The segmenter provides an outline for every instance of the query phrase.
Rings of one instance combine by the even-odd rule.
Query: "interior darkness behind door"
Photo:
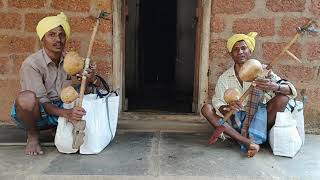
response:
[[[135,70],[130,69],[128,65],[133,66],[133,57],[126,57],[126,66],[126,81],[132,78],[132,82],[126,82],[126,92],[128,100],[128,111],[158,111],[181,112],[191,112],[192,108],[193,67],[194,51],[193,41],[190,46],[182,44],[191,42],[189,41],[182,41],[181,38],[189,38],[184,35],[187,31],[183,28],[189,26],[181,24],[188,21],[192,29],[193,17],[188,20],[180,21],[183,17],[179,15],[183,8],[178,6],[177,0],[138,0],[136,6],[137,16],[136,23],[138,21],[136,39],[136,48],[137,55],[136,59],[136,79],[132,77],[128,77],[128,72],[132,73]],[[185,58],[184,52],[188,52],[188,58]],[[135,79],[135,86],[131,85],[133,80]],[[196,10],[194,6],[192,12]],[[193,61],[186,60],[191,58]],[[182,51],[180,47],[185,48]],[[131,17],[128,18],[130,22]]]
[[[139,27],[140,39],[140,68],[141,86],[160,85],[167,85],[173,82],[174,76],[174,64],[176,52],[176,4],[175,0],[140,0],[141,5],[140,8],[140,23]]]

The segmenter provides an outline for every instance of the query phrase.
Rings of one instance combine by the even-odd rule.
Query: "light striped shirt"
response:
[[[243,87],[240,83],[237,78],[235,74],[234,65],[233,66],[223,73],[219,78],[216,85],[215,89],[215,93],[212,99],[212,104],[215,109],[217,115],[223,117],[223,115],[219,110],[219,108],[223,105],[227,105],[227,104],[224,100],[224,93],[227,89],[232,88],[237,88],[241,93],[242,94],[250,87],[251,83],[252,82],[243,82]],[[287,84],[291,88],[292,94],[293,95],[288,95],[289,98],[294,98],[297,96],[297,92],[295,88],[292,83],[286,81],[281,83],[282,84]],[[266,103],[275,96],[275,93],[271,91],[264,92],[264,96],[263,103]],[[282,79],[271,71],[270,77],[271,75],[271,79],[274,83]],[[247,98],[243,103],[244,107],[245,106],[247,102]]]

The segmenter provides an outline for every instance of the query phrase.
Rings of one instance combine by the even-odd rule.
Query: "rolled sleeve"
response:
[[[20,75],[20,80],[22,91],[29,90],[35,93],[37,98],[39,98],[40,103],[50,102],[50,100],[47,94],[46,88],[45,87],[43,83],[43,80],[39,71],[30,64],[23,64],[25,65],[21,68]]]
[[[297,91],[293,84],[287,81],[280,84],[284,84],[288,85],[291,90],[292,94],[290,95],[286,95],[291,99],[293,99],[297,97]]]

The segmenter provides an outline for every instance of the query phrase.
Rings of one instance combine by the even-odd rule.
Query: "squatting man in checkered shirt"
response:
[[[36,29],[43,48],[26,58],[21,67],[20,72],[20,77],[21,91],[17,97],[11,109],[11,115],[12,119],[17,125],[17,126],[25,129],[27,133],[27,143],[25,151],[26,155],[38,155],[43,153],[39,140],[39,131],[45,129],[53,128],[57,126],[58,122],[57,121],[59,116],[67,118],[72,123],[77,120],[81,120],[86,113],[82,107],[75,107],[71,109],[63,109],[60,97],[61,89],[72,84],[71,76],[67,74],[63,68],[64,52],[67,39],[70,37],[70,26],[64,13],[60,13],[58,16],[49,16],[42,19],[38,24]],[[95,82],[98,87],[101,82],[96,80],[94,69],[96,69],[91,65],[87,75],[87,85],[91,84]],[[89,90],[88,85],[85,93]],[[79,71],[79,76],[82,76]]]
[[[252,32],[248,34],[236,34],[230,37],[227,42],[227,48],[231,57],[235,64],[231,67],[220,76],[216,84],[215,93],[212,99],[212,105],[206,104],[202,107],[201,111],[205,118],[216,128],[219,126],[219,119],[223,118],[225,114],[231,110],[235,110],[237,112],[224,125],[227,129],[223,132],[238,142],[241,146],[241,148],[248,157],[252,157],[259,151],[260,147],[259,145],[265,142],[267,138],[267,130],[269,131],[273,126],[275,122],[277,112],[281,112],[285,110],[289,99],[295,98],[297,94],[295,87],[289,81],[278,81],[282,79],[272,72],[270,76],[264,79],[256,80],[252,82],[243,82],[239,77],[239,70],[246,61],[250,59],[255,47],[255,40],[256,32]],[[241,129],[247,114],[245,108],[248,103],[248,99],[242,103],[238,100],[227,104],[224,100],[224,92],[229,88],[236,88],[243,94],[249,87],[252,83],[262,93],[260,102],[251,122],[256,118],[258,126],[264,126],[264,131],[260,132],[261,137],[259,141],[255,141],[255,134],[248,133],[247,135],[243,135]]]

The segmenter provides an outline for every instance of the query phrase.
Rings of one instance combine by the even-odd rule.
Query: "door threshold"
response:
[[[207,122],[204,117],[194,113],[183,113],[161,112],[121,112],[119,118],[118,127],[120,130],[131,131],[143,131],[148,132],[152,131],[175,132],[211,132],[212,130],[211,126]]]

